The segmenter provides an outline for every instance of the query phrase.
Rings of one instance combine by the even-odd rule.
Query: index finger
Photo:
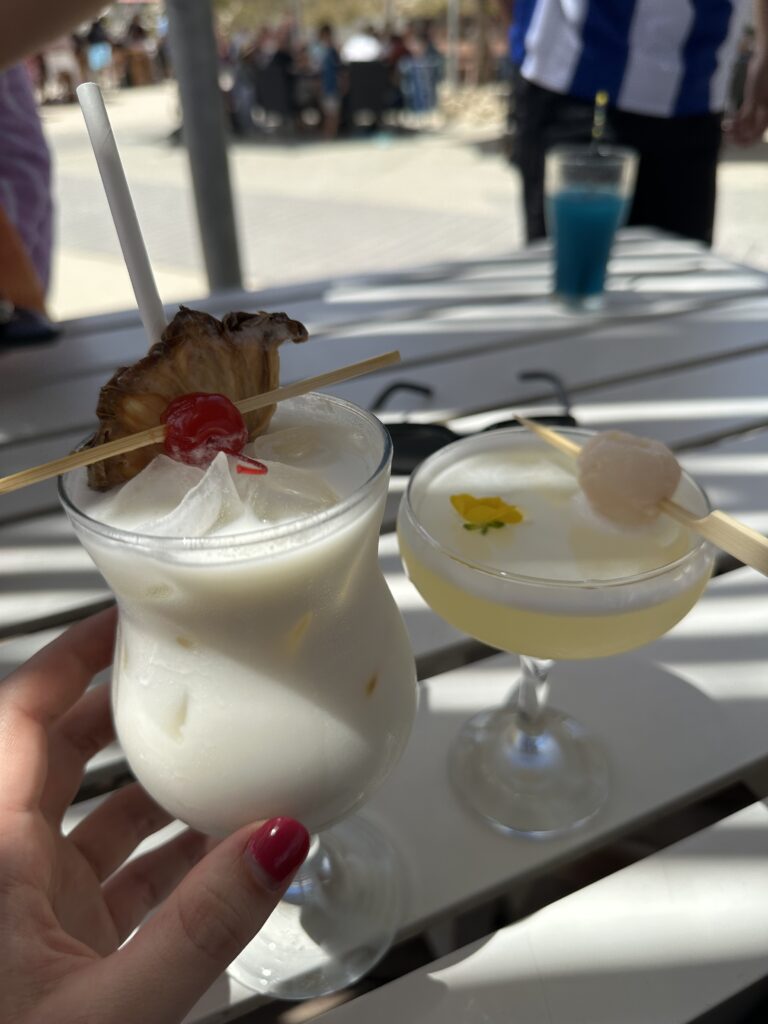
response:
[[[0,684],[0,704],[8,700],[14,707],[44,727],[65,713],[82,695],[95,674],[111,664],[117,617],[116,609],[112,607],[79,622],[41,650]]]

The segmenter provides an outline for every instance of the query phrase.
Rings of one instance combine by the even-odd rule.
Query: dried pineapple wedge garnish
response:
[[[181,308],[149,353],[133,366],[120,368],[101,389],[97,409],[100,426],[86,446],[99,445],[158,425],[169,402],[182,395],[194,392],[220,393],[235,401],[279,387],[279,347],[284,341],[303,342],[309,337],[306,327],[282,313],[229,313],[220,321],[208,313]],[[107,490],[130,479],[143,469],[162,449],[162,445],[152,445],[88,466],[88,483],[95,490]],[[244,415],[251,439],[265,430],[275,409],[274,405]]]

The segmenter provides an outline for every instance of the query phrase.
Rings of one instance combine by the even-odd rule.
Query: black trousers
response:
[[[610,110],[605,139],[616,144],[631,146],[640,154],[637,183],[628,223],[652,226],[711,245],[715,208],[717,163],[721,140],[721,114],[666,118],[654,117]],[[546,236],[543,202],[545,153],[555,144],[590,141],[593,104],[552,92],[525,80],[515,68],[510,116],[514,129],[513,162],[517,164],[523,180],[526,233],[529,241]]]

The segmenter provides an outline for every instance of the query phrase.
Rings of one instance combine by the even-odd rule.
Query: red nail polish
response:
[[[307,856],[310,840],[309,834],[302,824],[289,817],[276,817],[268,821],[257,830],[249,839],[246,846],[246,855],[262,883],[272,888],[280,886],[301,864]]]

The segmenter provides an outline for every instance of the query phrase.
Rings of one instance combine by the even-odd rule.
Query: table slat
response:
[[[694,835],[554,903],[530,917],[318,1018],[324,1024],[389,1024],[394,1020],[447,1024],[506,1024],[510,1021],[540,1024],[687,1024],[763,978],[768,948],[768,873],[763,869],[768,855],[768,809],[758,803]]]

